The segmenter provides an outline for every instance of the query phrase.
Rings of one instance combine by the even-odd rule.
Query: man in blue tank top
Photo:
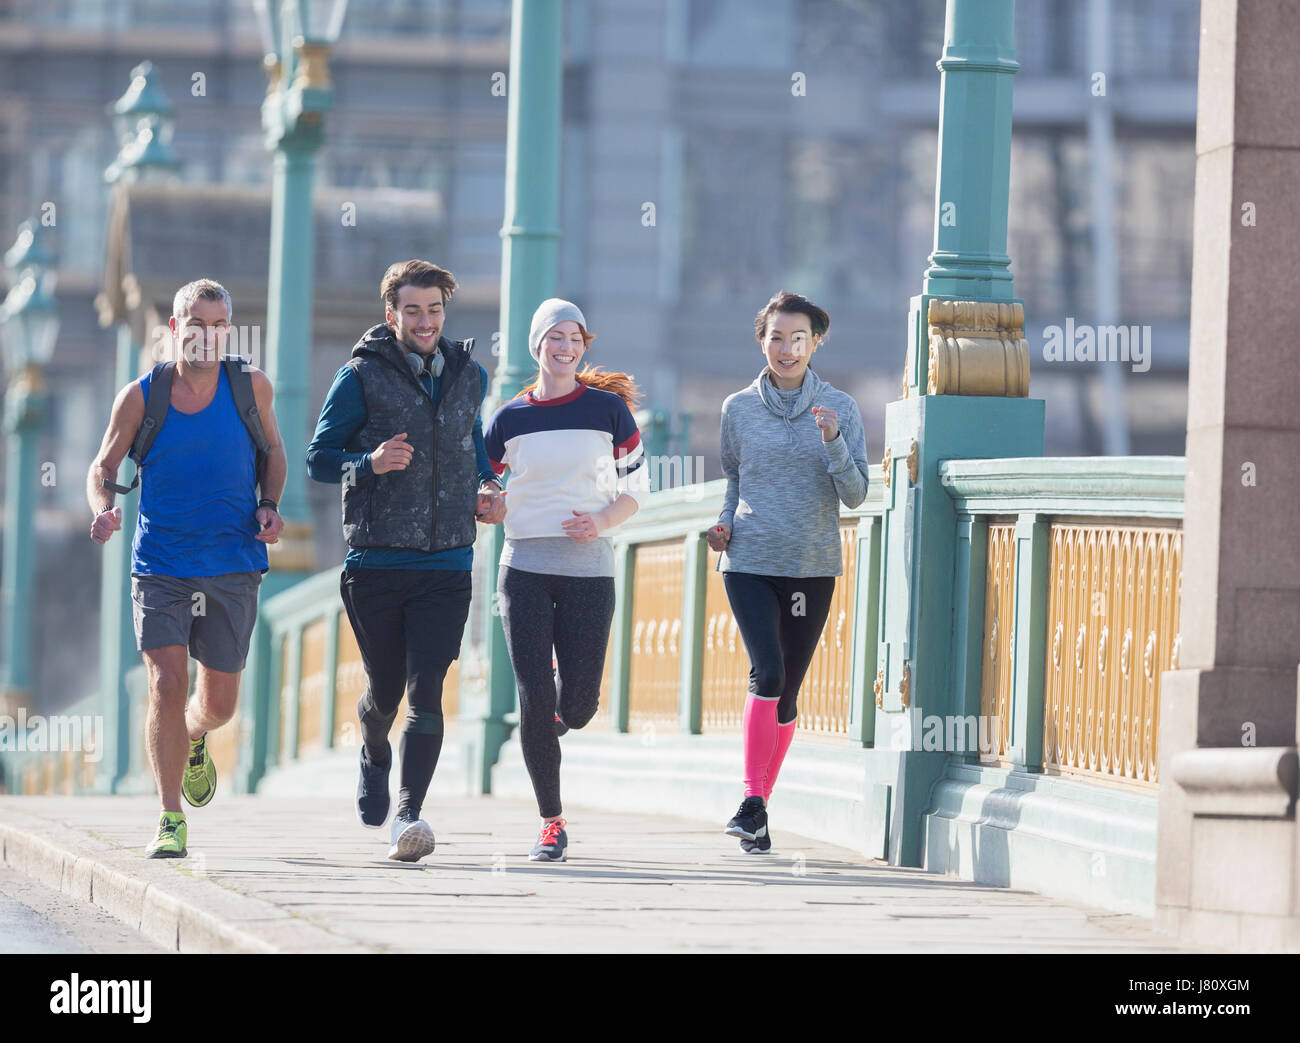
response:
[[[162,807],[158,835],[146,850],[147,857],[185,857],[187,828],[180,797],[197,808],[211,801],[217,774],[205,746],[205,734],[234,717],[240,675],[247,656],[262,574],[268,570],[267,544],[276,543],[283,526],[276,506],[286,478],[286,459],[273,412],[271,382],[261,370],[248,368],[268,451],[258,500],[257,450],[240,414],[222,358],[231,327],[230,294],[215,281],[199,280],[182,287],[175,295],[169,344],[175,361],[166,416],[140,468],[139,516],[132,547],[132,599],[136,639],[147,669],[149,696],[147,746]],[[103,544],[121,527],[122,513],[110,488],[145,418],[151,375],[147,374],[118,392],[104,439],[87,477],[88,498],[95,516],[90,535]],[[189,655],[199,663],[194,699],[187,705]]]

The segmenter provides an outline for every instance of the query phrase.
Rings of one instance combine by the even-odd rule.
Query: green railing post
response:
[[[704,533],[692,532],[685,539],[682,627],[679,696],[680,731],[690,734],[700,734],[701,728],[703,662],[706,616],[707,570],[709,551]]]
[[[983,660],[984,610],[986,590],[988,522],[985,517],[962,512],[958,518],[957,551],[954,598],[953,692],[951,702],[952,712],[964,716],[979,715]]]
[[[612,629],[613,641],[611,671],[610,711],[612,732],[626,733],[628,729],[630,690],[631,645],[633,626],[633,597],[635,574],[635,545],[628,543],[616,543],[615,548],[615,570],[616,600]]]
[[[508,100],[505,217],[501,233],[503,241],[500,325],[500,356],[491,390],[483,406],[485,423],[498,406],[514,397],[535,371],[527,342],[532,314],[541,301],[555,295],[558,263],[562,61],[562,6],[551,0],[514,0],[512,8]],[[474,732],[473,750],[479,762],[472,770],[472,783],[479,792],[490,791],[491,768],[511,730],[506,718],[516,707],[515,683],[494,594],[504,534],[500,526],[492,526],[477,546],[484,559],[486,704],[477,714],[461,718]]]
[[[339,637],[339,612],[332,608],[325,617],[325,637],[323,655],[324,682],[322,697],[322,736],[324,749],[332,749],[334,745],[334,726],[337,710],[337,676]]]
[[[1020,770],[1041,771],[1042,766],[1048,577],[1050,522],[1044,514],[1024,513],[1019,516],[1015,528],[1015,602],[1012,659],[1014,682],[1009,758]]]
[[[855,584],[849,735],[852,740],[867,747],[875,742],[875,697],[873,688],[878,654],[881,521],[879,517],[864,517],[859,524]]]
[[[287,632],[288,646],[284,654],[285,660],[282,665],[284,679],[280,686],[282,693],[286,688],[289,692],[287,704],[282,702],[281,715],[283,734],[282,749],[286,749],[285,760],[296,760],[298,756],[301,699],[302,625],[295,621]]]

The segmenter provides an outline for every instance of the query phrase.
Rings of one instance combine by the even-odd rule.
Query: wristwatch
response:
[[[258,508],[266,507],[278,513],[278,503],[275,501],[268,498],[264,498],[258,501]]]

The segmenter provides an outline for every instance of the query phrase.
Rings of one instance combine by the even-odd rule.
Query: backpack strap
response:
[[[269,455],[270,445],[265,435],[256,401],[251,375],[245,367],[250,364],[243,358],[235,356],[224,358],[223,362],[236,408],[256,450],[256,473],[258,485],[262,484]]]
[[[139,485],[142,464],[157,436],[166,417],[170,402],[170,396],[175,365],[174,361],[155,364],[151,372],[144,417],[127,455],[136,463],[136,472],[130,485],[123,486],[105,479],[102,486],[118,494],[127,495]]]

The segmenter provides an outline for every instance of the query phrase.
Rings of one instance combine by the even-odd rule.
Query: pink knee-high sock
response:
[[[778,731],[777,718],[778,700],[768,700],[749,696],[746,701],[743,720],[745,784],[745,796],[765,796],[768,768],[778,744]]]
[[[767,771],[766,786],[764,794],[765,801],[769,799],[774,789],[784,759],[793,739],[797,724],[797,716],[795,720],[777,725],[777,742]]]

